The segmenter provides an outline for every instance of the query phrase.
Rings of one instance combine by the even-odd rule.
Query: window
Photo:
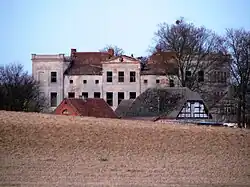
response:
[[[135,99],[136,97],[136,92],[131,92],[129,93],[130,99]]]
[[[124,82],[124,72],[118,72],[118,82]]]
[[[169,85],[170,87],[174,87],[175,85],[174,84],[174,80],[172,79],[169,80]]]
[[[100,92],[94,92],[94,98],[100,98],[101,94]]]
[[[106,100],[109,105],[109,106],[113,106],[113,92],[107,92],[106,95]]]
[[[99,84],[99,80],[95,80],[95,84]]]
[[[44,72],[38,72],[38,83],[40,83],[40,84],[44,82],[45,81],[44,78]]]
[[[228,73],[224,72],[215,71],[211,73],[210,76],[210,81],[214,83],[226,83],[227,81],[227,74]]]
[[[160,82],[159,78],[158,80],[157,78],[156,83],[159,84]]]
[[[124,92],[118,92],[118,106],[120,103],[124,98]]]
[[[144,82],[144,84],[147,84],[148,82],[149,81],[145,79]]]
[[[112,82],[112,72],[111,71],[107,71],[107,82]]]
[[[88,92],[82,92],[82,97],[85,99],[89,98],[88,97]]]
[[[204,82],[204,71],[200,70],[202,71],[198,71],[198,82]]]
[[[83,80],[83,84],[87,84],[87,80]]]
[[[51,107],[56,107],[57,105],[57,93],[55,92],[51,92],[50,95],[50,103]]]
[[[190,81],[191,79],[191,71],[186,71],[185,74],[185,79],[186,81]]]
[[[70,80],[70,84],[73,84],[73,80]]]
[[[75,98],[75,92],[68,92],[68,98]]]
[[[130,73],[130,82],[136,82],[136,72],[132,71]]]
[[[66,109],[64,110],[63,110],[62,114],[65,115],[69,115],[70,114],[68,110]]]
[[[57,72],[51,72],[51,82],[57,82]]]

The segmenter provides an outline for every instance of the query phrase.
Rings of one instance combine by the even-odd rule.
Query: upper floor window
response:
[[[56,107],[57,105],[57,93],[55,92],[51,92],[50,95],[50,103],[51,107]]]
[[[68,92],[68,98],[75,98],[75,92]]]
[[[158,80],[157,78],[156,83],[159,84],[160,82],[159,78]]]
[[[198,82],[204,82],[204,71],[200,70],[202,71],[198,71]]]
[[[226,83],[227,81],[227,73],[225,72],[215,71],[211,73],[210,76],[210,81],[213,83]]]
[[[148,82],[149,81],[145,79],[144,82],[144,84],[147,84]]]
[[[95,80],[95,84],[99,84],[99,80]]]
[[[118,74],[118,82],[124,82],[124,72],[119,71]]]
[[[57,72],[51,72],[51,82],[57,82]]]
[[[130,73],[130,82],[136,82],[136,72],[132,71]]]
[[[83,80],[83,84],[87,84],[87,80]]]
[[[112,82],[112,78],[113,74],[112,76],[112,71],[107,71],[107,82]]]
[[[69,84],[73,84],[73,80],[68,81],[71,83]]]

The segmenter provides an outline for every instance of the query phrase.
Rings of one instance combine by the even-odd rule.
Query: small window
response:
[[[124,82],[124,72],[118,72],[118,82]]]
[[[51,92],[50,97],[50,101],[51,107],[56,107],[57,105],[57,93],[55,92]]]
[[[88,92],[82,92],[82,97],[85,99],[89,98],[88,97]]]
[[[99,80],[95,80],[95,84],[99,84]]]
[[[83,84],[87,84],[87,80],[83,80]]]
[[[198,82],[204,82],[204,71],[198,71]]]
[[[94,98],[100,98],[101,94],[100,92],[94,92]]]
[[[70,80],[70,84],[73,84],[73,80]]]
[[[145,79],[144,82],[144,84],[147,84],[148,82],[149,81]]]
[[[172,79],[169,80],[169,85],[170,87],[174,87],[175,85],[174,84],[174,80]]]
[[[159,78],[158,80],[157,78],[156,83],[159,84],[160,82]]]
[[[109,106],[113,106],[113,92],[107,92],[106,95],[106,100],[109,105]]]
[[[136,72],[132,71],[130,73],[130,82],[136,82]]]
[[[56,81],[57,83],[57,72],[51,72],[51,82],[55,83]]]
[[[107,82],[112,82],[112,76],[113,76],[111,71],[107,71]]]
[[[120,103],[124,98],[124,92],[118,92],[118,106]]]
[[[75,92],[68,92],[68,98],[75,98]]]
[[[129,93],[130,99],[135,99],[136,97],[136,92],[131,92]]]

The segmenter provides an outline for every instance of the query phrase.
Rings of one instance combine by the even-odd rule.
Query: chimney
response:
[[[132,55],[131,53],[131,57],[134,57],[133,53]]]
[[[73,55],[78,51],[74,48],[72,48],[71,51],[71,56],[75,56]]]
[[[109,51],[108,52],[111,58],[112,57],[114,56],[114,50],[115,49],[111,48],[107,50]]]

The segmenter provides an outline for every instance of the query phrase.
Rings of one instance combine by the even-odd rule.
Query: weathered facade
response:
[[[131,56],[121,55],[123,56],[114,56],[114,51],[111,49],[106,52],[77,52],[76,49],[71,49],[71,55],[68,57],[62,54],[54,55],[32,55],[32,71],[34,78],[40,82],[41,86],[41,94],[44,94],[48,99],[50,110],[54,110],[64,98],[77,98],[81,97],[88,98],[102,98],[115,110],[121,101],[125,99],[135,99],[142,93],[149,88],[181,87],[181,85],[177,75],[178,71],[178,68],[172,59],[173,53],[169,52],[161,52],[161,54],[153,54],[146,65],[142,65],[140,60]],[[222,79],[222,83],[217,86],[218,88],[214,94],[216,96],[217,93],[224,93],[224,89],[228,84],[228,73],[223,71],[218,74],[206,73],[206,70],[200,70],[197,77],[201,79],[201,85],[208,85],[208,88],[216,83],[211,81],[212,78],[218,79]],[[165,58],[168,58],[171,63],[165,63],[165,61],[160,58],[163,54]]]

